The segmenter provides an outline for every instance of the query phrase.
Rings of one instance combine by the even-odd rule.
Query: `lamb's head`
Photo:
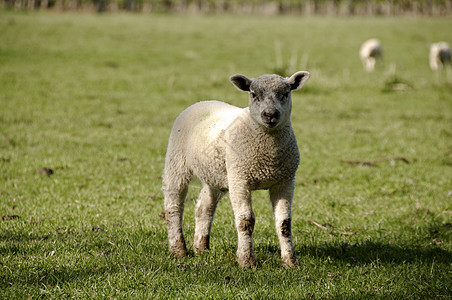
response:
[[[291,91],[300,89],[310,77],[310,73],[305,71],[300,71],[287,78],[276,75],[263,75],[255,79],[250,79],[243,75],[237,74],[230,77],[230,80],[238,89],[249,92],[249,106],[250,114],[254,121],[258,124],[269,130],[273,130],[287,123],[290,119],[291,109],[292,105],[291,100]]]

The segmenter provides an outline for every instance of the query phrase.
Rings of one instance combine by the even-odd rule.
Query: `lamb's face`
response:
[[[249,90],[249,108],[251,117],[259,124],[269,129],[277,128],[279,126],[287,123],[290,118],[291,110],[291,88],[289,83],[282,77],[275,75],[264,75],[252,81]]]
[[[230,79],[233,84],[238,88],[249,93],[249,106],[250,114],[254,121],[265,128],[271,130],[278,128],[286,124],[290,119],[291,109],[292,105],[291,100],[291,91],[300,89],[308,79],[310,75],[309,72],[301,71],[296,73],[289,78],[284,78],[277,75],[263,75],[255,79],[250,79],[243,75],[233,75]]]

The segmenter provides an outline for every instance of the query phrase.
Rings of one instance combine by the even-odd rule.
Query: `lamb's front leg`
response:
[[[251,203],[251,193],[246,184],[238,182],[231,183],[230,181],[229,186],[230,197],[234,213],[236,227],[238,235],[237,261],[241,267],[256,267],[256,261],[253,248],[252,234],[254,229],[255,217]]]
[[[294,186],[294,182],[292,181],[270,188],[270,198],[272,202],[275,224],[276,230],[280,244],[281,250],[281,257],[283,266],[291,267],[295,267],[299,265],[299,262],[296,256],[292,240],[291,220],[291,207],[293,196]]]

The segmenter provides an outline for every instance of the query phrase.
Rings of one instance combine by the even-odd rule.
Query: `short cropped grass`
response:
[[[148,15],[119,14],[113,15],[25,13],[1,11],[0,16],[0,219],[0,298],[12,299],[37,298],[252,298],[256,299],[343,298],[452,298],[452,85],[445,72],[436,74],[428,69],[428,43],[444,40],[451,42],[452,19],[410,18],[308,18],[292,17]],[[178,260],[169,255],[164,219],[161,180],[167,141],[173,121],[182,110],[198,100],[217,99],[242,107],[247,106],[247,95],[236,90],[228,81],[229,76],[239,72],[251,77],[277,72],[288,75],[297,70],[309,70],[313,75],[304,89],[293,94],[293,124],[302,154],[293,207],[293,238],[301,264],[300,269],[282,269],[270,205],[265,192],[255,191],[253,205],[257,217],[254,239],[258,268],[242,270],[235,261],[236,237],[231,206],[226,196],[219,205],[212,229],[211,252]],[[374,37],[381,39],[384,49],[384,64],[370,74],[364,72],[357,54],[361,41]],[[201,185],[194,181],[187,198],[184,228],[189,247],[193,242],[195,201]]]

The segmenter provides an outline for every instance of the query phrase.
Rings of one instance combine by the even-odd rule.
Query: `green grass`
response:
[[[428,44],[441,40],[450,40],[451,19],[409,18],[324,18],[225,16],[106,15],[23,13],[1,11],[0,16],[0,223],[0,298],[120,298],[131,297],[155,299],[160,298],[448,298],[452,297],[452,153],[452,85],[443,74],[436,76],[428,69]],[[283,60],[282,71],[308,70],[313,74],[304,89],[293,94],[293,124],[303,158],[298,172],[293,211],[294,244],[302,265],[299,269],[287,270],[280,267],[279,248],[271,214],[271,207],[265,192],[255,192],[253,205],[257,218],[254,239],[258,268],[250,270],[241,270],[235,262],[236,237],[231,206],[227,197],[219,204],[213,227],[210,253],[178,260],[170,256],[167,247],[165,222],[159,215],[163,211],[161,179],[167,142],[173,121],[184,108],[199,100],[218,99],[243,107],[247,105],[247,95],[236,90],[228,81],[230,74],[241,73],[253,78],[282,68],[275,63],[279,43]],[[378,37],[384,45],[385,57],[384,65],[371,74],[364,73],[357,54],[361,42],[370,37]],[[184,227],[188,244],[193,242],[195,201],[201,183],[194,182],[187,198]],[[402,155],[409,161],[379,162],[373,167],[346,164],[339,160],[371,160]],[[46,166],[55,172],[49,176],[38,174],[37,170]],[[312,221],[326,225],[323,229],[313,225]],[[396,91],[397,84],[403,84],[404,90]]]

